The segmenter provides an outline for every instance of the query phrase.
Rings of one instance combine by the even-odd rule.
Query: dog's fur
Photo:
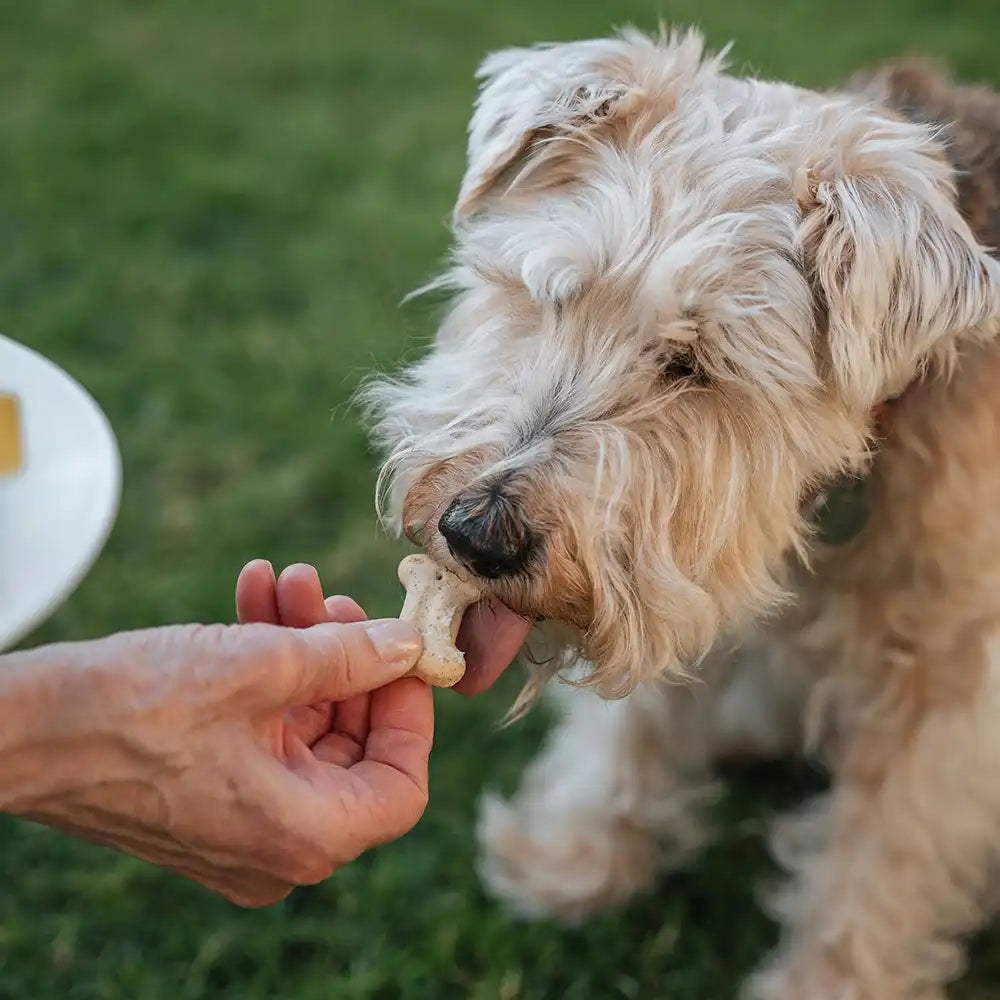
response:
[[[486,60],[456,212],[454,265],[436,285],[454,294],[432,352],[399,379],[377,382],[367,391],[380,439],[387,448],[385,508],[393,523],[461,573],[435,525],[453,498],[502,489],[507,509],[539,541],[524,572],[489,584],[505,604],[540,621],[538,636],[557,650],[535,676],[560,668],[584,685],[557,688],[565,716],[512,802],[489,798],[482,809],[483,875],[494,891],[525,914],[575,920],[625,899],[704,841],[698,812],[719,757],[823,749],[835,780],[828,796],[774,830],[773,847],[793,878],[771,903],[787,930],[779,955],[747,985],[757,1000],[913,1000],[937,997],[964,962],[959,941],[993,912],[1000,850],[1000,376],[1000,266],[987,248],[1000,245],[1000,97],[960,86],[923,64],[896,64],[827,94],[728,75],[695,33],[649,38],[629,31],[610,39],[502,52]],[[808,498],[849,474],[866,475],[872,510],[861,535],[839,548],[824,547],[812,536]]]

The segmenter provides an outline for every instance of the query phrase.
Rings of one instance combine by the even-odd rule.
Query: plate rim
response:
[[[47,369],[76,390],[90,405],[104,431],[111,461],[111,475],[109,484],[110,504],[103,518],[100,531],[96,533],[74,562],[73,569],[54,590],[49,598],[31,613],[7,625],[0,624],[0,652],[13,649],[27,636],[51,617],[79,587],[92,569],[103,551],[117,522],[121,507],[123,488],[123,468],[120,444],[108,417],[91,393],[75,378],[64,369],[46,356],[22,343],[0,333],[0,343],[28,356],[41,367]]]

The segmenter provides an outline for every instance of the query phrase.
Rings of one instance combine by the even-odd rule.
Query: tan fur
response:
[[[947,156],[957,171],[957,188],[962,211],[980,240],[989,247],[1000,248],[1000,105],[995,91],[985,87],[957,84],[950,79],[944,70],[925,60],[909,59],[854,77],[849,86],[911,120],[922,121],[941,128]]]
[[[437,284],[455,293],[432,353],[399,380],[373,384],[367,397],[387,449],[384,503],[390,521],[420,535],[430,554],[459,572],[435,524],[453,498],[485,484],[509,490],[542,552],[518,575],[489,584],[515,611],[545,619],[537,638],[556,650],[530,688],[556,669],[595,692],[564,688],[564,718],[513,800],[487,799],[481,816],[484,878],[521,913],[574,920],[626,898],[701,842],[698,806],[711,791],[711,764],[730,753],[782,754],[807,746],[826,755],[835,781],[828,797],[776,826],[772,845],[793,878],[769,903],[787,931],[777,956],[746,988],[756,1000],[904,1000],[938,997],[964,961],[957,942],[996,910],[993,875],[1000,858],[1000,359],[1000,267],[988,248],[1000,244],[1000,97],[957,85],[919,63],[880,68],[831,95],[729,76],[693,34],[650,39],[631,32],[613,39],[500,53],[486,62],[456,214],[455,267]],[[846,473],[867,474],[873,509],[863,533],[844,548],[823,549],[804,518],[808,497]],[[874,419],[881,402],[905,391],[884,422]]]

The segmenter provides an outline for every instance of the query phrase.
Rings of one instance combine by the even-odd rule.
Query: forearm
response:
[[[42,785],[47,784],[45,764],[39,757],[46,742],[53,706],[59,703],[61,680],[65,672],[59,665],[64,658],[57,647],[43,647],[39,649],[5,655],[0,660],[0,811],[15,813],[22,811],[37,795]]]
[[[108,738],[93,708],[101,702],[106,677],[100,667],[100,651],[109,640],[45,646],[0,657],[0,811],[43,818],[54,800],[95,781],[95,776],[114,777],[114,737]]]

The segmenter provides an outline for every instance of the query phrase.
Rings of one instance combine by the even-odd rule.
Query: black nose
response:
[[[456,499],[440,518],[438,527],[453,556],[478,575],[487,579],[495,579],[516,574],[525,568],[532,546],[532,539],[512,501],[500,491],[492,490],[484,494]]]

